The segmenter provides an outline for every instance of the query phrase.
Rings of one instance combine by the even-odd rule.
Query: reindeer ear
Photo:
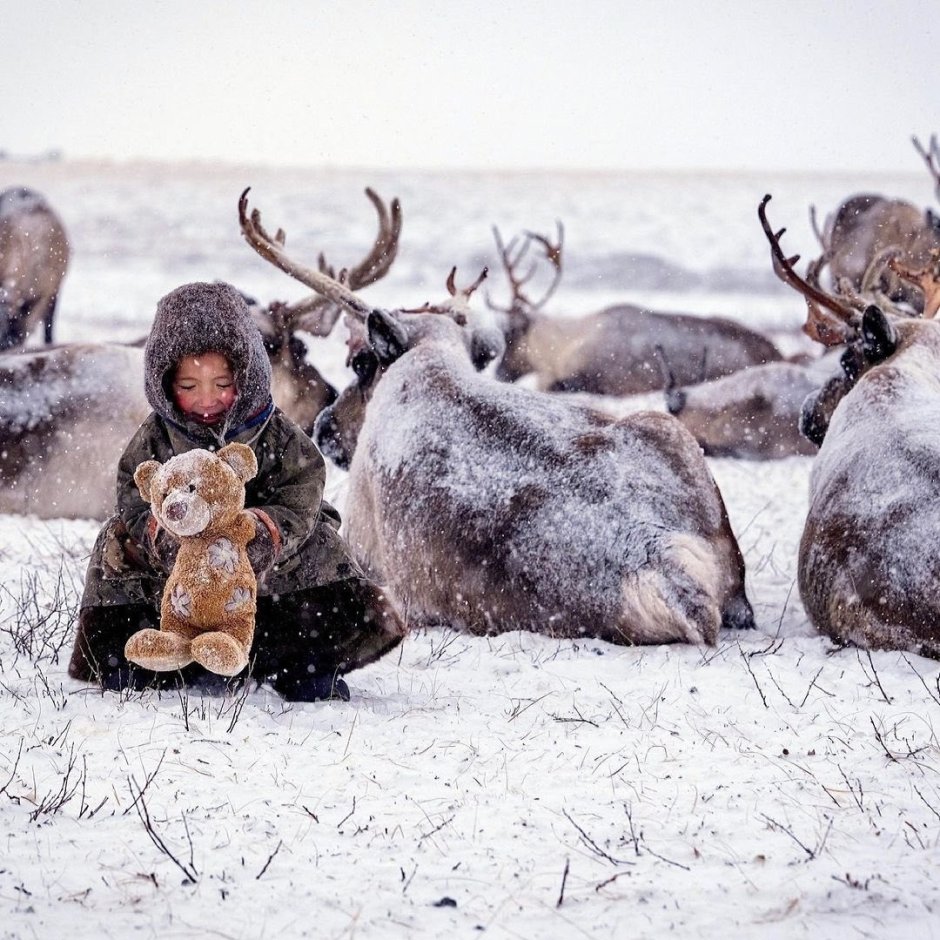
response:
[[[881,309],[874,305],[869,305],[864,312],[862,324],[863,350],[866,359],[873,363],[879,363],[891,356],[895,352],[897,345],[897,334],[895,329]]]
[[[481,371],[492,361],[503,354],[506,348],[504,337],[500,331],[489,329],[479,329],[474,331],[471,337],[471,360],[476,370]]]
[[[134,480],[143,499],[151,503],[150,485],[153,477],[162,464],[155,460],[149,460],[138,465],[134,473]]]
[[[367,323],[369,336],[369,342],[379,361],[384,367],[399,359],[407,349],[407,335],[401,324],[385,311],[375,309],[369,314]]]
[[[231,467],[242,482],[252,479],[258,472],[257,460],[253,451],[246,445],[237,442],[226,445],[217,452],[217,456]]]

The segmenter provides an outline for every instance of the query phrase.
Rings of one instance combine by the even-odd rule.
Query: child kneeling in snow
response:
[[[261,337],[239,292],[224,284],[193,283],[174,290],[160,301],[145,350],[145,390],[153,411],[130,442],[119,463],[117,481],[118,513],[102,527],[89,563],[69,675],[113,690],[200,681],[210,675],[194,664],[176,673],[152,673],[127,662],[123,652],[126,639],[143,627],[158,627],[161,596],[179,546],[176,538],[157,525],[132,478],[137,464],[153,458],[161,462],[197,447],[214,450],[236,440],[251,447],[258,461],[258,475],[246,484],[246,508],[255,515],[256,533],[246,550],[258,580],[256,627],[250,674],[259,682],[267,680],[288,701],[350,697],[341,674],[372,662],[397,645],[406,631],[395,611],[349,556],[337,530],[341,522],[335,509],[322,499],[325,477],[324,459],[308,436],[274,406],[271,396],[271,368]]]

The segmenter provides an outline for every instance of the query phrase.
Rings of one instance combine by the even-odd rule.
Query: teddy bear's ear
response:
[[[258,467],[255,455],[251,448],[246,445],[237,442],[226,445],[218,451],[217,456],[231,467],[242,482],[252,479],[258,473]]]
[[[138,465],[134,473],[134,480],[144,500],[151,502],[150,485],[154,475],[161,465],[157,460],[148,460]]]

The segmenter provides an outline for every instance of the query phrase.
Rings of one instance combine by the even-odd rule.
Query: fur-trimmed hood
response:
[[[260,332],[252,319],[243,297],[229,284],[196,282],[178,287],[160,300],[145,348],[145,390],[148,401],[156,413],[183,430],[190,439],[201,444],[211,443],[220,446],[265,411],[271,405],[271,367]],[[188,355],[196,356],[209,352],[219,352],[227,358],[233,371],[238,395],[222,424],[212,427],[189,421],[174,403],[171,390],[173,373],[181,358]]]

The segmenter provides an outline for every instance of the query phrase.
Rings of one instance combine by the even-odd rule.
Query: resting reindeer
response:
[[[32,351],[11,351],[0,355],[0,513],[30,513],[46,518],[106,518],[113,510],[115,495],[113,469],[131,437],[150,410],[144,397],[143,348],[116,344],[76,343]],[[337,396],[335,390],[306,359],[306,350],[297,330],[325,336],[333,326],[341,308],[316,295],[290,305],[273,303],[267,309],[251,304],[272,363],[272,391],[277,405],[293,420],[311,432],[316,415]],[[401,208],[396,198],[388,208],[370,189],[366,191],[379,216],[379,230],[373,246],[359,266],[335,276],[361,288],[384,276],[395,257],[401,228]],[[334,273],[321,254],[318,267],[331,277]]]
[[[940,658],[940,555],[936,536],[940,526],[940,442],[935,431],[940,421],[940,326],[934,317],[940,302],[940,259],[916,273],[895,262],[894,272],[917,283],[927,297],[928,318],[890,315],[873,304],[860,313],[857,307],[810,284],[794,271],[798,256],[787,258],[779,245],[783,230],[774,233],[766,218],[767,195],[759,208],[760,221],[771,246],[774,268],[780,277],[803,294],[808,304],[807,333],[825,345],[848,344],[841,379],[807,402],[806,415],[815,414],[814,432],[821,445],[811,473],[809,508],[799,550],[798,577],[801,596],[808,615],[817,628],[840,642],[875,648],[905,649]]]
[[[17,187],[0,191],[0,351],[22,345],[33,331],[41,324],[46,345],[52,342],[53,323],[58,294],[69,260],[69,244],[61,221],[43,197],[33,190]]]
[[[497,369],[497,377],[510,382],[534,371],[540,391],[576,391],[607,395],[628,395],[662,389],[664,380],[660,365],[660,349],[673,366],[675,382],[682,385],[726,375],[756,364],[780,360],[782,355],[767,338],[729,319],[657,312],[625,303],[582,317],[551,317],[540,312],[557,287],[562,271],[563,231],[559,225],[558,241],[553,244],[546,237],[530,233],[505,245],[498,231],[494,230],[499,255],[513,295],[508,307],[496,308],[504,315],[506,351]],[[522,269],[533,243],[540,247],[554,274],[542,296],[536,300],[526,292],[536,268]]]
[[[940,247],[940,217],[931,211],[919,208],[907,201],[887,198],[876,194],[865,193],[852,196],[827,218],[821,232],[816,222],[815,209],[811,209],[811,221],[824,251],[811,267],[810,280],[817,280],[827,265],[834,286],[838,289],[839,282],[844,280],[856,288],[860,287],[865,276],[873,264],[878,265],[881,289],[890,300],[912,304],[918,310],[922,309],[923,297],[919,288],[900,277],[888,267],[877,262],[887,252],[893,252],[901,262],[909,267],[923,267],[928,261],[932,252]],[[938,200],[940,200],[940,143],[937,136],[932,135],[929,149],[923,147],[917,139],[913,139],[914,146],[925,162],[934,182]]]
[[[666,409],[679,420],[701,445],[706,456],[764,460],[817,453],[817,445],[800,430],[800,420],[804,401],[828,380],[838,364],[831,355],[808,362],[773,362],[754,366],[727,376],[683,388],[666,387]]]
[[[521,629],[562,637],[592,636],[619,643],[715,642],[720,626],[752,627],[754,618],[744,590],[744,564],[721,498],[697,445],[675,420],[661,413],[636,414],[621,421],[558,397],[497,383],[477,372],[471,359],[475,330],[459,316],[373,310],[337,281],[291,262],[280,243],[267,236],[256,209],[249,218],[243,202],[242,223],[246,238],[259,252],[366,323],[369,345],[382,369],[381,381],[375,381],[349,474],[346,527],[349,542],[367,571],[387,584],[390,594],[413,623],[446,624],[479,634]]]

